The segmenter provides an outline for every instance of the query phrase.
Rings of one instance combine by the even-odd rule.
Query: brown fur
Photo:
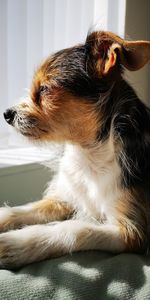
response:
[[[14,208],[13,210],[7,219],[6,218],[4,222],[1,222],[0,227],[0,232],[5,232],[13,229],[20,228],[26,225],[43,224],[54,221],[58,221],[68,219],[73,214],[73,210],[71,206],[66,203],[58,201],[59,200],[49,199],[43,199],[39,201],[34,203],[33,202],[32,208],[25,210],[21,211]]]
[[[129,191],[129,190],[123,192],[121,198],[118,202],[117,208],[118,214],[118,220],[123,236],[126,246],[126,251],[142,251],[143,248],[146,247],[146,242],[147,242],[144,230],[144,227],[146,230],[146,222],[145,218],[144,209],[140,198],[138,202],[136,197],[134,191]]]
[[[35,203],[33,210],[33,213],[39,215],[39,219],[41,219],[41,223],[43,223],[43,221],[46,223],[51,221],[64,220],[69,218],[73,214],[73,210],[71,206],[69,204],[62,202],[50,199],[45,199]],[[37,220],[37,224],[39,221],[40,220]]]
[[[39,138],[39,134],[41,140],[45,139],[51,141],[62,142],[67,141],[84,145],[88,143],[94,142],[99,122],[98,116],[92,104],[88,103],[88,101],[82,99],[78,99],[74,96],[65,91],[59,90],[55,90],[54,94],[46,97],[46,99],[43,98],[39,107],[35,104],[36,100],[34,94],[34,86],[33,88],[32,97],[33,103],[31,107],[25,107],[25,113],[24,111],[24,105],[20,104],[20,108],[29,120],[34,120],[38,123],[38,127],[32,129],[32,127],[26,130],[31,130],[26,134],[34,138]]]

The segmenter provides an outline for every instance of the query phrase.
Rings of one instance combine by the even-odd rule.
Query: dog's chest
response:
[[[104,151],[99,151],[100,153],[95,152],[91,153],[86,153],[80,150],[73,146],[69,146],[62,162],[62,169],[60,173],[61,190],[63,190],[64,198],[68,197],[69,201],[71,201],[76,208],[77,212],[77,216],[83,218],[90,218],[94,220],[102,221],[107,220],[111,221],[115,216],[115,212],[116,200],[118,197],[119,192],[117,186],[117,179],[119,174],[119,170],[118,166],[114,160]]]

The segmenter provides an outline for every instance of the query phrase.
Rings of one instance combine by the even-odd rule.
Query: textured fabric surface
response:
[[[112,255],[95,251],[88,252],[76,253],[70,256],[66,256],[30,265],[14,272],[6,270],[0,270],[0,300],[27,300],[36,299],[49,300],[47,299],[58,300],[64,299],[71,300],[102,300],[106,299],[111,300],[130,300],[134,299],[138,300],[146,300],[150,299],[150,258],[133,254],[128,254]]]

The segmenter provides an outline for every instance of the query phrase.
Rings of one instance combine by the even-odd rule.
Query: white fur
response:
[[[119,230],[117,226],[103,225],[99,226],[81,221],[73,220],[68,221],[63,221],[62,223],[54,224],[54,226],[44,225],[36,225],[28,226],[20,230],[16,230],[7,232],[0,235],[0,252],[1,254],[0,265],[3,269],[3,267],[12,268],[36,261],[39,261],[49,257],[58,256],[74,251],[97,249],[114,251],[116,252],[124,250],[124,244],[122,243]]]
[[[74,251],[93,249],[98,249],[119,252],[124,250],[124,244],[119,227],[116,221],[116,212],[117,200],[120,195],[119,189],[117,186],[118,179],[120,175],[120,170],[115,159],[113,145],[110,138],[105,143],[90,149],[84,149],[78,146],[72,145],[66,145],[65,152],[60,162],[60,167],[59,172],[50,185],[46,192],[46,197],[52,196],[69,203],[75,208],[75,214],[72,220],[55,223],[44,225],[31,225],[19,230],[10,231],[0,235],[0,262],[1,266],[10,268],[37,261],[44,259],[48,257],[60,255]],[[24,220],[29,217],[34,219],[32,212],[33,203],[21,207],[9,208],[2,208],[0,211],[0,219],[5,222],[12,212],[16,215],[16,219],[23,214]],[[4,249],[6,249],[4,257],[3,255]]]
[[[120,169],[114,158],[113,146],[107,145],[111,142],[109,140],[104,144],[99,146],[94,149],[84,149],[78,146],[72,145],[66,145],[65,153],[61,161],[59,174],[50,185],[46,193],[47,195],[51,195],[52,189],[59,199],[70,202],[77,210],[76,218],[87,219],[92,222],[95,221],[102,222],[104,217],[108,223],[114,223],[116,216],[115,211],[116,201],[119,197],[119,190],[117,186],[118,179],[120,175]],[[113,151],[110,151],[111,147]]]

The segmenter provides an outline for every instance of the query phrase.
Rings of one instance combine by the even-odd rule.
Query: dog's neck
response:
[[[67,145],[67,152],[74,156],[74,161],[77,161],[79,158],[81,164],[83,163],[88,166],[92,170],[98,172],[98,173],[102,171],[103,173],[105,168],[107,169],[107,166],[110,165],[114,164],[115,160],[114,146],[112,141],[110,137],[106,140],[107,141],[96,143],[95,145],[84,147],[82,147],[78,145]]]
[[[115,201],[118,197],[119,190],[118,187],[118,182],[120,174],[120,169],[116,161],[113,148],[112,142],[110,139],[105,142],[94,147],[90,148],[83,148],[79,146],[75,145],[67,145],[64,157],[62,161],[62,171],[65,170],[65,179],[64,177],[64,173],[62,172],[63,176],[60,178],[63,182],[63,186],[66,185],[66,193],[64,196],[65,200],[68,193],[72,199],[74,206],[77,207],[77,213],[90,217],[90,214],[96,220],[100,220],[104,217],[111,218],[115,215],[114,208]],[[72,186],[74,186],[77,188],[72,190]]]

